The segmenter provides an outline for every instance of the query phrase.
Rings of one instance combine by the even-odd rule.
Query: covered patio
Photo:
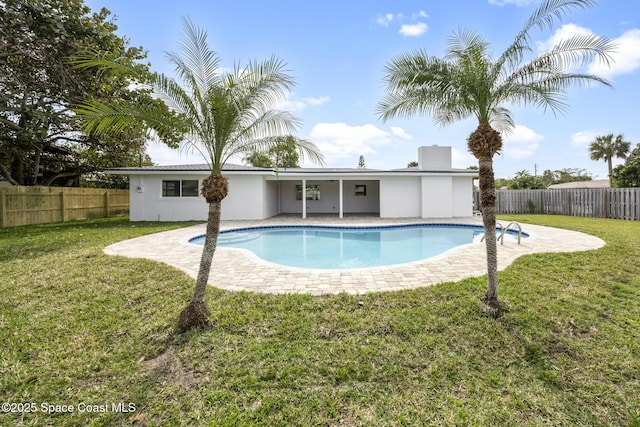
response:
[[[343,178],[344,174],[336,176],[304,176],[300,178],[289,176],[284,177],[280,176],[276,183],[276,191],[278,203],[278,214],[298,214],[303,218],[315,214],[335,214],[339,218],[343,218],[347,215],[370,215],[380,216],[380,180],[360,176],[353,179]]]

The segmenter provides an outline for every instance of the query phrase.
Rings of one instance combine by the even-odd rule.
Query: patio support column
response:
[[[306,202],[306,179],[302,179],[302,218],[305,219],[307,218],[307,214],[306,209],[307,209]]]
[[[343,179],[339,179],[339,218],[343,218],[344,214],[343,213]]]

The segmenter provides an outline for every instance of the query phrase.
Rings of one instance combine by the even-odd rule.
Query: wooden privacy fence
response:
[[[634,220],[640,220],[640,188],[604,188],[600,189],[555,189],[533,190],[496,190],[496,214],[524,214],[528,213],[565,215],[572,216]],[[477,190],[474,194],[474,208],[479,211],[479,198]]]
[[[90,188],[9,186],[0,188],[0,226],[5,227],[58,222],[82,219],[107,217],[122,214],[127,214],[129,210],[129,190],[96,189]]]

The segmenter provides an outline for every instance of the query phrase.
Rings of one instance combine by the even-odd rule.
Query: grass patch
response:
[[[190,297],[194,281],[177,270],[155,262],[103,255],[102,248],[115,241],[185,225],[161,223],[133,223],[117,219],[0,229],[0,394],[3,402],[35,403],[38,411],[27,413],[0,413],[0,425],[214,425],[218,426],[359,425],[599,425],[640,426],[640,223],[550,216],[511,216],[500,219],[566,228],[597,235],[608,244],[595,252],[525,255],[499,275],[499,292],[511,310],[499,319],[487,318],[477,308],[486,280],[477,278],[417,290],[349,296],[266,295],[210,289],[207,295],[215,325],[210,329],[174,335],[175,319]],[[42,411],[42,405],[73,405],[74,413]],[[115,412],[112,403],[124,405],[135,404],[135,412]],[[97,412],[78,412],[90,404]]]

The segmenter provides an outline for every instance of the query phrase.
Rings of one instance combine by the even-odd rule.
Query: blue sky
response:
[[[466,138],[476,125],[472,119],[443,128],[434,124],[429,116],[380,122],[375,108],[384,95],[383,66],[397,55],[422,49],[431,55],[442,56],[447,38],[461,28],[473,29],[485,37],[498,55],[508,46],[540,0],[459,0],[454,2],[405,0],[356,1],[342,0],[307,1],[279,0],[214,1],[190,0],[159,2],[155,0],[85,0],[94,11],[106,6],[116,19],[119,35],[128,37],[130,45],[145,47],[153,70],[174,75],[164,53],[177,51],[185,16],[207,31],[210,46],[218,53],[226,67],[256,59],[263,60],[274,55],[286,62],[297,83],[285,106],[304,122],[297,136],[314,142],[321,148],[330,167],[356,167],[360,155],[364,156],[367,167],[386,169],[405,167],[408,162],[417,159],[417,147],[423,145],[448,145],[453,147],[454,167],[466,167],[477,164],[466,148]],[[596,7],[572,12],[555,29],[532,32],[536,48],[543,49],[564,35],[591,32],[614,39],[618,44],[614,65],[608,68],[593,63],[586,69],[610,80],[615,89],[599,86],[571,89],[568,94],[569,111],[558,116],[535,108],[512,108],[517,127],[505,140],[504,152],[495,158],[496,177],[509,177],[522,170],[541,173],[546,169],[581,168],[591,172],[595,179],[607,178],[606,164],[589,160],[588,145],[596,136],[609,133],[622,134],[635,146],[640,139],[640,2],[633,0],[602,0]],[[157,164],[202,163],[202,159],[172,150],[153,142],[147,150]]]

